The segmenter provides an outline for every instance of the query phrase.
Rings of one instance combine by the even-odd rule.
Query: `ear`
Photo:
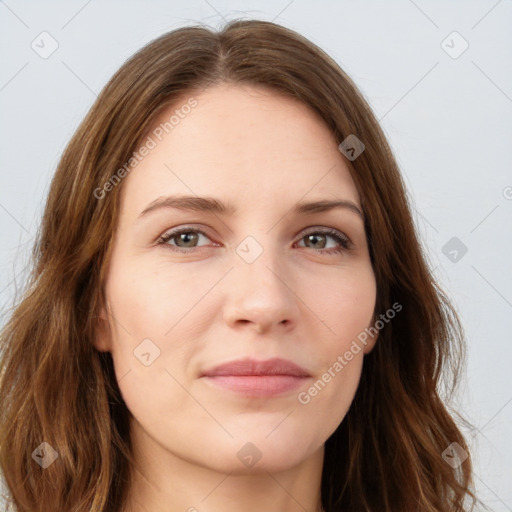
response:
[[[379,332],[374,333],[373,336],[369,334],[365,342],[363,351],[364,355],[366,355],[370,353],[374,348],[376,343],[379,336]]]
[[[93,341],[93,344],[96,349],[101,352],[111,352],[111,336],[110,327],[108,319],[108,314],[105,307],[102,307],[99,317],[96,318],[96,322],[95,337]]]

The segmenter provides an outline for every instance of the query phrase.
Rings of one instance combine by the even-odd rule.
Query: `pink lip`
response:
[[[271,396],[290,391],[302,385],[311,375],[304,369],[292,362],[281,358],[275,358],[263,361],[246,358],[246,359],[229,362],[215,367],[202,373],[200,378],[204,378],[209,382],[222,388],[253,396]]]

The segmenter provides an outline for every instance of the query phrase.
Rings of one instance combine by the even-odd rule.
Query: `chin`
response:
[[[275,436],[275,439],[270,439],[276,432],[265,438],[269,432],[267,430],[264,435],[258,436],[248,433],[242,438],[238,436],[227,443],[222,449],[217,445],[214,454],[208,454],[208,458],[200,462],[217,471],[236,475],[259,474],[273,473],[287,470],[298,465],[317,451],[313,448],[309,450],[304,444],[304,439],[298,442],[301,437],[291,436]],[[197,455],[204,457],[204,451]]]
[[[208,467],[222,473],[234,475],[268,475],[268,473],[276,473],[288,470],[298,465],[303,459],[295,454],[292,460],[289,456],[285,457],[266,456],[263,452],[261,459],[251,465],[250,463],[246,464],[242,462],[236,457],[229,456],[222,460],[218,460],[216,464],[212,466],[212,460],[205,461]]]

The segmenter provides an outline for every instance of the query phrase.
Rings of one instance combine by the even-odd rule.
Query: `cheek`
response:
[[[149,263],[142,262],[138,265],[120,265],[111,275],[107,292],[111,300],[113,314],[119,322],[126,326],[126,330],[132,332],[138,336],[158,338],[164,340],[169,337],[172,330],[195,306],[211,285],[204,275],[202,279],[192,275],[183,268],[165,268]]]
[[[305,301],[314,313],[321,321],[325,335],[318,337],[326,343],[326,352],[338,351],[344,351],[354,337],[361,333],[371,322],[376,300],[376,282],[372,267],[368,264],[342,269],[335,274],[317,276],[315,280],[315,286],[310,286],[310,281],[306,282],[300,293],[307,298]]]
[[[321,320],[315,336],[315,356],[319,362],[316,380],[298,396],[298,403],[312,412],[323,415],[328,419],[322,427],[327,435],[333,432],[345,416],[356,393],[361,374],[366,343],[365,329],[370,326],[376,299],[376,284],[373,270],[369,265],[358,269],[347,269],[344,276],[342,271],[333,279],[319,279],[316,283],[324,285],[315,287],[315,293],[308,295],[313,310]],[[330,411],[330,415],[324,415],[326,410]]]
[[[112,343],[111,347],[117,379],[125,401],[129,407],[147,412],[163,410],[169,407],[169,396],[174,408],[179,408],[186,398],[178,383],[186,381],[189,376],[187,370],[191,356],[198,347],[193,341],[198,339],[208,323],[201,301],[213,284],[207,275],[197,273],[192,276],[177,265],[173,268],[152,263],[125,259],[117,255],[116,265],[110,269],[106,291],[111,309]]]
[[[308,420],[314,423],[311,427],[315,435],[322,439],[328,439],[343,421],[349,410],[358,388],[362,368],[363,356],[358,353],[348,364],[343,365],[337,361],[329,366],[310,387],[302,392],[299,397],[299,407],[303,408],[307,418],[322,418],[322,420]]]
[[[186,405],[186,396],[178,383],[185,381],[183,371],[187,357],[181,344],[174,334],[180,329],[180,323],[173,331],[173,327],[185,313],[184,307],[189,301],[189,294],[186,288],[171,285],[167,280],[159,279],[154,272],[141,267],[129,269],[120,265],[110,275],[107,289],[112,315],[111,322],[113,335],[112,342],[112,353],[116,376],[121,394],[128,408],[137,419],[146,418],[153,424],[165,416],[166,421],[172,423],[174,416],[167,417],[164,411],[179,410]]]

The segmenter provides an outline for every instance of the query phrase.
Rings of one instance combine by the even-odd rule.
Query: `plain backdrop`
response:
[[[40,1],[0,0],[0,230],[0,299],[3,324],[18,286],[22,282],[49,184],[63,148],[108,79],[136,50],[163,33],[181,26],[201,22],[216,28],[232,18],[257,18],[274,21],[299,32],[328,52],[355,81],[378,117],[394,151],[414,205],[414,216],[427,256],[441,285],[452,299],[464,323],[469,347],[466,376],[461,385],[456,405],[476,428],[465,431],[473,451],[477,489],[484,502],[495,512],[512,511],[512,370],[512,228],[512,0],[489,1],[391,0],[385,2],[317,0],[243,1],[214,0],[172,1]]]

